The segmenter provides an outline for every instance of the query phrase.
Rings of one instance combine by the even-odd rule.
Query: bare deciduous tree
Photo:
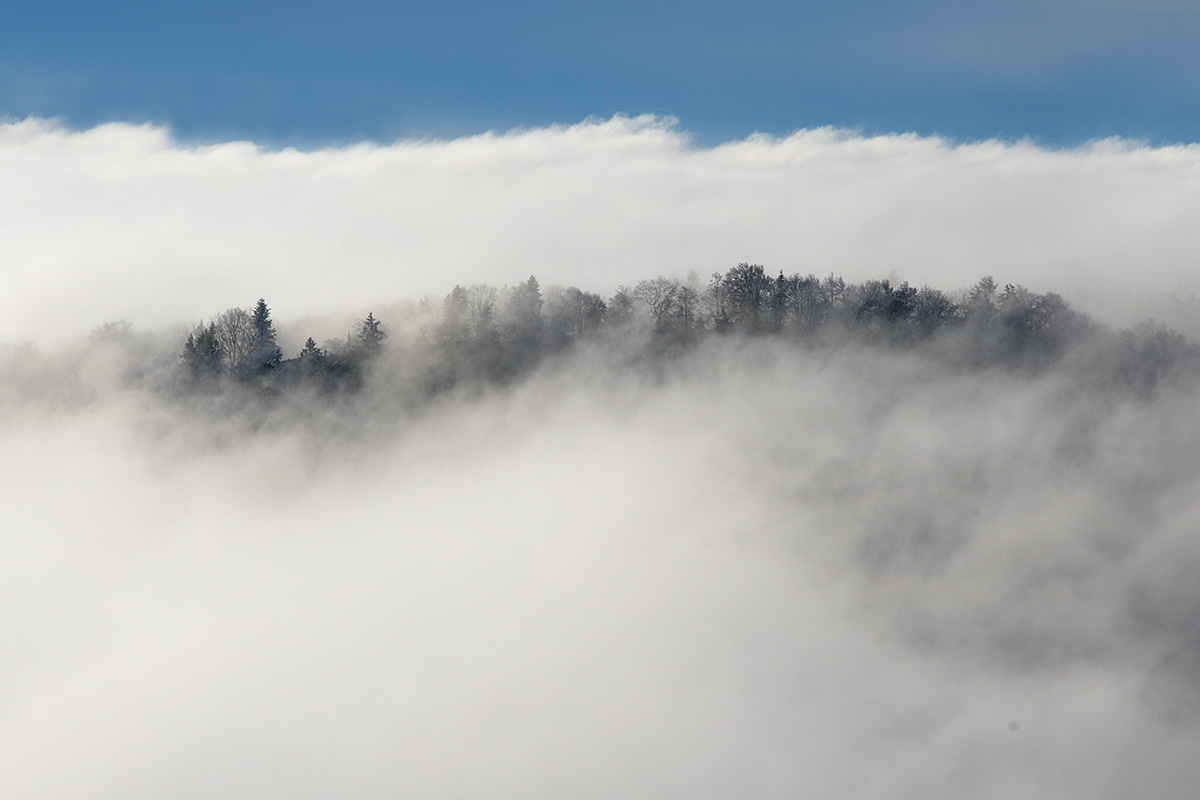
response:
[[[466,289],[466,311],[468,323],[473,336],[477,338],[490,334],[494,329],[494,317],[499,293],[495,287],[485,284],[473,284]]]
[[[220,346],[230,370],[236,371],[242,368],[253,349],[255,341],[255,332],[251,315],[239,306],[222,312],[213,319],[215,337]]]
[[[639,281],[636,285],[633,293],[636,299],[646,306],[650,314],[656,330],[661,331],[671,326],[679,287],[675,280],[660,276],[655,278]]]

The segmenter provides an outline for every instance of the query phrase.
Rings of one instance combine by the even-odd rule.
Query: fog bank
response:
[[[502,284],[536,274],[547,284],[577,284],[607,295],[619,284],[658,274],[703,276],[744,261],[763,263],[770,272],[840,274],[852,281],[885,276],[954,290],[990,273],[1041,291],[1066,292],[1082,310],[1099,310],[1125,325],[1151,308],[1138,297],[1172,295],[1189,303],[1171,324],[1195,317],[1195,255],[1200,239],[1190,213],[1200,200],[1200,152],[1195,145],[1148,147],[1132,141],[1104,141],[1069,150],[1049,150],[1028,142],[956,142],[904,134],[869,136],[829,129],[803,130],[783,139],[757,136],[711,148],[696,147],[669,119],[621,118],[440,141],[372,143],[309,152],[264,150],[247,141],[185,146],[159,127],[112,124],[77,132],[37,118],[0,124],[0,170],[5,176],[0,258],[10,290],[0,298],[0,341],[53,341],[83,334],[107,320],[128,318],[141,330],[182,323],[263,295],[269,298],[284,320],[338,312],[359,313],[399,299],[444,292],[453,282]]]
[[[92,391],[53,407],[6,400],[21,422],[1,428],[0,500],[11,523],[1,535],[0,795],[33,798],[420,796],[902,797],[1190,797],[1199,777],[1200,698],[1194,532],[1200,520],[1200,416],[1195,393],[1167,387],[1149,396],[1096,393],[1063,368],[1034,373],[954,369],[924,353],[876,349],[805,350],[767,339],[717,338],[657,370],[632,369],[619,352],[584,348],[511,387],[445,397],[415,413],[398,408],[382,371],[355,402],[303,415],[285,405],[260,419],[216,425],[200,406],[89,378]]]

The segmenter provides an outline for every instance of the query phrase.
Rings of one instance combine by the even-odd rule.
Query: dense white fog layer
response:
[[[1027,142],[954,142],[908,135],[865,136],[827,129],[801,131],[788,138],[755,137],[702,149],[665,121],[646,116],[440,141],[407,141],[304,152],[261,150],[251,143],[181,144],[161,128],[115,124],[77,132],[37,119],[1,124],[0,264],[7,290],[0,294],[0,341],[54,341],[85,333],[108,319],[128,318],[141,330],[190,322],[265,295],[281,320],[338,312],[361,313],[389,302],[477,282],[511,284],[535,273],[546,284],[573,284],[608,296],[616,286],[658,274],[706,276],[745,260],[775,271],[842,275],[853,281],[888,276],[952,291],[985,275],[1071,296],[1077,306],[1126,321],[1149,313],[1144,298],[1171,293],[1194,300],[1171,324],[1195,315],[1195,257],[1200,241],[1192,210],[1200,203],[1200,150],[1194,145],[1150,147],[1127,141],[1104,141],[1069,150],[1047,150]]]
[[[37,119],[0,125],[0,270],[0,708],[0,798],[620,797],[705,798],[1192,798],[1200,777],[1200,417],[1195,350],[1157,327],[1117,333],[1073,316],[1050,291],[1115,326],[1155,316],[1195,336],[1200,149],[1103,142],[1072,150],[819,130],[701,149],[661,119],[623,119],[460,139],[271,153],[248,143],[181,145],[160,128],[114,125],[74,132]],[[866,289],[851,287],[823,329],[788,324],[756,338],[757,319],[651,324],[643,291],[631,323],[612,310],[562,341],[545,334],[537,280],[498,295],[495,320],[464,334],[452,304],[398,305],[455,286],[541,279],[550,321],[568,283],[604,295],[655,275],[704,277],[746,260],[777,270],[958,289],[986,275],[1029,286],[954,312],[927,329],[859,315]],[[229,354],[182,346],[195,322],[269,298],[286,360],[312,335],[328,353],[251,370]],[[520,296],[536,299],[528,342],[511,310]],[[388,338],[345,337],[370,309]]]
[[[587,349],[517,385],[402,412],[382,372],[357,400],[340,405],[281,404],[265,416],[213,414],[203,402],[122,388],[98,374],[42,375],[37,386],[73,385],[53,402],[7,399],[0,434],[0,641],[0,796],[28,798],[592,797],[1191,798],[1200,779],[1200,543],[1200,400],[1175,387],[1137,398],[1080,384],[1067,366],[1035,375],[1001,369],[956,370],[918,352],[840,349],[810,352],[772,340],[716,339],[647,373]]]

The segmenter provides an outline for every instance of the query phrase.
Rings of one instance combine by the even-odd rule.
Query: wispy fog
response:
[[[447,393],[419,407],[404,402],[392,368],[378,368],[352,399],[295,398],[255,412],[212,395],[174,394],[127,377],[132,363],[170,363],[145,339],[138,359],[6,352],[0,468],[0,796],[26,798],[289,797],[1065,798],[1192,797],[1200,778],[1200,543],[1200,403],[1193,388],[1166,384],[1147,394],[1097,389],[1069,359],[1039,371],[957,366],[920,348],[802,347],[775,338],[715,337],[648,366],[615,343],[581,346],[510,385]]]
[[[384,301],[445,292],[452,283],[509,282],[535,272],[547,283],[582,285],[603,293],[652,274],[704,276],[745,260],[790,273],[841,274],[851,281],[887,276],[953,290],[989,273],[1045,291],[1066,292],[1079,307],[1130,320],[1164,309],[1144,302],[1146,294],[1194,296],[1200,233],[1192,211],[1200,204],[1200,152],[1195,145],[1153,147],[1117,140],[1052,151],[1028,142],[955,142],[909,135],[866,136],[827,129],[801,131],[787,138],[752,137],[713,148],[697,147],[666,119],[617,119],[440,141],[405,141],[312,151],[265,151],[250,143],[180,144],[161,128],[118,124],[77,132],[38,119],[1,124],[0,263],[8,289],[0,295],[0,341],[52,341],[81,335],[105,321],[126,318],[143,330],[184,323],[266,294],[286,317],[361,312]]]

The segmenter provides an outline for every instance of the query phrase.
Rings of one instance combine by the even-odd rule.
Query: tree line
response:
[[[395,346],[420,365],[429,389],[435,391],[466,380],[504,381],[529,370],[544,358],[582,342],[627,336],[657,354],[692,346],[712,336],[774,337],[815,346],[858,343],[907,349],[935,341],[956,357],[973,365],[1017,365],[1035,368],[1056,362],[1071,348],[1084,342],[1099,343],[1114,377],[1145,390],[1169,370],[1185,367],[1197,372],[1198,349],[1177,332],[1149,322],[1113,334],[1053,293],[1040,294],[1014,283],[1001,287],[990,275],[956,293],[884,280],[850,283],[837,276],[769,274],[761,265],[742,263],[703,282],[694,274],[683,280],[661,276],[618,287],[608,299],[573,286],[542,289],[536,277],[500,289],[489,284],[457,285],[443,298],[422,301],[416,333],[405,343],[388,342],[389,331],[371,312],[342,339],[319,345],[310,337],[295,357],[285,358],[278,345],[269,307],[261,298],[250,312],[233,307],[192,330],[182,347],[181,360],[186,374],[197,383],[227,380],[264,385],[312,384],[330,390],[355,390],[386,347]]]

